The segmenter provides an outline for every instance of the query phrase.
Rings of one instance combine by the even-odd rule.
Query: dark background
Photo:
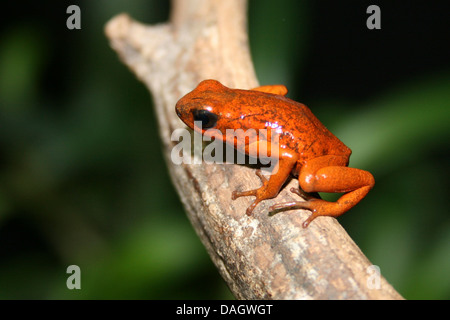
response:
[[[13,2],[3,5],[0,34],[0,299],[67,299],[82,298],[199,299],[232,298],[189,223],[170,181],[162,156],[151,96],[111,50],[103,32],[104,24],[116,14],[127,12],[134,18],[148,24],[166,22],[170,9],[169,2],[153,0],[112,1]],[[307,104],[325,125],[354,151],[349,165],[373,172],[377,185],[362,202],[339,220],[368,257],[403,296],[409,299],[450,299],[450,234],[448,158],[449,154],[450,82],[448,6],[445,1],[284,1],[250,0],[249,5],[249,33],[255,66],[261,84],[284,83],[290,89],[289,97]],[[366,9],[371,3],[381,7],[381,30],[368,30]],[[72,3],[81,7],[81,30],[68,30],[66,9]],[[80,266],[82,290],[68,290],[66,268],[73,264]]]

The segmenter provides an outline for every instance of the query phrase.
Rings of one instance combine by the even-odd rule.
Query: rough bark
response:
[[[236,189],[245,190],[258,187],[260,183],[253,170],[245,166],[225,164],[174,165],[170,159],[171,150],[178,142],[171,141],[171,134],[175,129],[185,127],[173,111],[178,98],[194,88],[202,79],[213,78],[232,88],[250,88],[258,86],[249,51],[246,24],[246,0],[174,0],[169,23],[152,26],[143,25],[122,14],[112,19],[106,27],[106,33],[112,45],[123,61],[148,87],[154,99],[164,151],[171,176],[192,224],[212,259],[234,295],[241,299],[398,299],[402,298],[382,276],[379,289],[370,289],[368,283],[373,275],[368,267],[372,265],[336,220],[328,217],[319,217],[305,230],[301,224],[310,213],[302,210],[290,211],[268,216],[269,205],[298,198],[289,192],[290,187],[298,185],[296,180],[290,181],[277,198],[264,202],[257,207],[252,218],[245,215],[246,208],[252,202],[252,197],[241,198],[235,201],[231,201],[231,192]]]

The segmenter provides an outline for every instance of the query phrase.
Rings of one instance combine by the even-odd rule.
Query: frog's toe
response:
[[[256,191],[258,190],[241,191],[243,192],[237,191],[236,190],[232,192],[232,200],[235,200],[240,197],[251,196],[256,196]]]
[[[312,221],[320,215],[316,213],[318,212],[317,211],[313,211],[313,213],[302,223],[302,227],[305,228],[307,228]]]
[[[306,200],[320,199],[320,195],[316,192],[310,193],[304,191],[300,188],[291,188],[290,191],[295,194],[296,194]]]
[[[251,216],[253,213],[253,211],[257,204],[256,200],[255,202],[254,202],[247,208],[246,213],[247,216]]]
[[[247,208],[246,213],[249,216],[251,216],[253,212],[253,211],[258,204],[264,200],[266,200],[262,198],[258,198],[256,199],[255,199],[251,205]]]
[[[314,203],[316,202],[314,199],[307,201],[295,201],[283,203],[276,204],[270,207],[270,211],[284,210],[301,209],[311,210],[312,214],[303,222],[302,226],[305,228],[318,216],[319,216],[318,212],[314,207]]]
[[[284,210],[293,209],[297,208],[298,204],[302,202],[296,201],[292,201],[294,202],[279,203],[274,205],[269,208],[269,211],[273,211]]]
[[[268,179],[262,174],[262,170],[261,169],[257,169],[255,173],[260,179],[263,184],[263,185],[267,183],[268,181]]]

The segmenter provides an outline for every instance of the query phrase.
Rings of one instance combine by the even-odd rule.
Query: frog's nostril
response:
[[[181,118],[182,116],[180,109],[179,110],[178,105],[175,109],[177,116]]]

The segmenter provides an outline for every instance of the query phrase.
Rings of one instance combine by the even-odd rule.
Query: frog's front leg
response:
[[[232,198],[234,200],[240,197],[249,196],[255,196],[256,198],[252,204],[246,209],[246,213],[249,217],[257,204],[264,200],[276,197],[277,196],[281,188],[289,176],[293,168],[297,161],[298,157],[294,152],[287,150],[283,150],[276,165],[273,170],[269,179],[263,176],[260,170],[256,170],[256,174],[260,179],[263,184],[260,188],[243,192],[233,191]]]
[[[303,227],[307,227],[317,216],[327,216],[338,217],[350,209],[366,196],[375,183],[373,176],[369,172],[358,169],[346,167],[348,160],[346,157],[332,156],[330,155],[316,158],[308,161],[300,170],[299,177],[299,185],[301,189],[307,192],[316,192],[339,193],[343,192],[346,193],[335,202],[329,202],[324,200],[312,198],[302,202],[295,202],[279,204],[272,206],[271,210],[298,208],[308,209],[312,211],[310,217],[303,223]],[[298,191],[294,193],[300,194]]]

